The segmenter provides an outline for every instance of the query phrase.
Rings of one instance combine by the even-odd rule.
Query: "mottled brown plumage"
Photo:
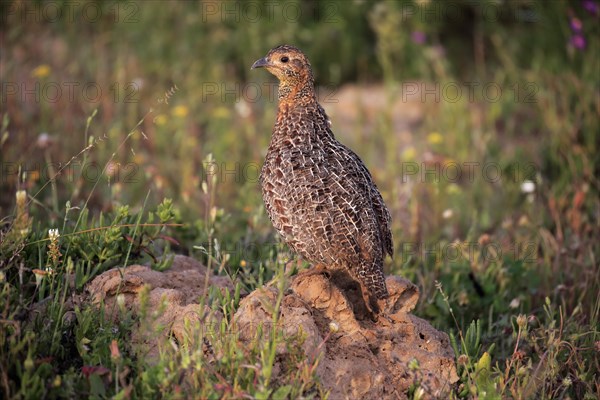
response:
[[[329,118],[316,99],[311,66],[306,56],[298,49],[292,46],[284,45],[273,49],[263,58],[255,62],[252,68],[264,67],[279,79],[279,101],[277,118],[260,178],[264,203],[273,225],[290,247],[309,261],[331,270],[345,270],[367,290],[370,301],[388,297],[383,268],[385,254],[393,255],[392,235],[390,228],[390,215],[369,172],[359,157],[351,150],[336,140],[330,126]]]

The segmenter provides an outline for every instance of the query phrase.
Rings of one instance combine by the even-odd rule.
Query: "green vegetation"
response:
[[[399,127],[390,108],[378,110],[369,134],[362,127],[368,111],[358,109],[354,129],[342,133],[344,122],[333,118],[334,133],[359,153],[372,172],[394,217],[395,258],[385,268],[418,284],[422,296],[415,313],[451,335],[461,379],[453,393],[456,398],[490,398],[593,399],[599,396],[600,354],[600,116],[600,4],[595,1],[425,1],[285,2],[268,9],[263,2],[63,2],[11,1],[0,3],[1,82],[0,285],[0,392],[7,398],[188,398],[287,398],[327,396],[314,373],[317,362],[295,353],[285,378],[271,379],[274,350],[279,344],[300,348],[274,330],[264,339],[243,347],[228,331],[239,300],[239,289],[252,290],[279,276],[290,253],[278,241],[262,207],[257,179],[276,111],[275,86],[268,74],[250,70],[250,65],[278,43],[296,44],[310,56],[320,86],[340,88],[357,83],[372,87],[383,86],[390,100],[402,99],[407,90],[422,89],[401,106],[419,109],[419,121]],[[85,283],[112,267],[148,262],[156,269],[168,269],[171,254],[192,254],[217,274],[228,274],[238,286],[237,294],[212,293],[205,302],[225,317],[209,331],[190,326],[190,343],[175,343],[167,337],[156,362],[148,363],[129,339],[148,319],[122,310],[117,324],[83,300]],[[221,356],[213,360],[192,344],[202,342],[205,334]],[[337,90],[324,109],[334,108]],[[422,98],[424,88],[437,92]]]

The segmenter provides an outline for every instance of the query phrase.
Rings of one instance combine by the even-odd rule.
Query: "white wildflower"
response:
[[[513,309],[519,308],[520,302],[519,298],[514,298],[514,300],[513,298],[509,304],[509,307]]]
[[[529,194],[534,192],[536,187],[534,182],[529,180],[525,180],[520,186],[522,194],[523,193],[525,193]]]
[[[338,332],[339,328],[339,326],[336,322],[332,321],[329,324],[329,328],[330,332],[334,333]]]

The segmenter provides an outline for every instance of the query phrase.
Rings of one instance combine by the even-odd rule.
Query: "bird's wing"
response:
[[[386,253],[393,257],[393,239],[391,229],[391,216],[389,211],[387,208],[379,191],[375,184],[373,184],[372,196],[373,206],[380,224],[380,231],[383,244],[384,254]]]
[[[391,229],[391,216],[376,185],[375,184],[370,173],[358,155],[348,147],[337,141],[334,142],[343,148],[342,153],[346,154],[347,160],[345,168],[353,168],[353,166],[357,166],[358,171],[354,171],[363,177],[362,181],[368,184],[368,189],[370,193],[370,199],[375,212],[378,224],[380,228],[380,235],[382,242],[382,247],[383,255],[388,254],[393,258],[393,241]],[[331,121],[322,107],[318,104],[318,111],[323,115],[327,122],[327,125],[324,130],[334,139],[334,135],[331,129]]]
[[[364,176],[364,181],[369,183],[370,198],[373,206],[380,229],[380,236],[382,241],[383,255],[388,254],[393,258],[393,241],[391,229],[391,216],[389,211],[386,206],[379,190],[374,182],[370,173],[364,164],[360,160],[359,156],[350,149],[348,149],[349,153],[354,157],[360,161],[352,164],[359,166],[359,172]]]

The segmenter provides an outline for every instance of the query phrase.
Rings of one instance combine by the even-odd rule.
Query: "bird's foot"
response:
[[[364,300],[367,307],[367,311],[369,318],[370,316],[371,321],[383,327],[389,327],[393,324],[393,320],[389,317],[388,313],[389,309],[389,297],[381,298],[378,299],[369,295],[364,291]]]
[[[376,300],[377,306],[380,311],[381,314],[387,314],[391,309],[390,298],[388,295],[387,297],[381,298]]]
[[[373,322],[374,322],[378,325],[383,328],[390,328],[394,323],[393,319],[389,316],[387,314],[384,310],[380,310],[380,312],[376,314],[374,314],[374,318]]]

